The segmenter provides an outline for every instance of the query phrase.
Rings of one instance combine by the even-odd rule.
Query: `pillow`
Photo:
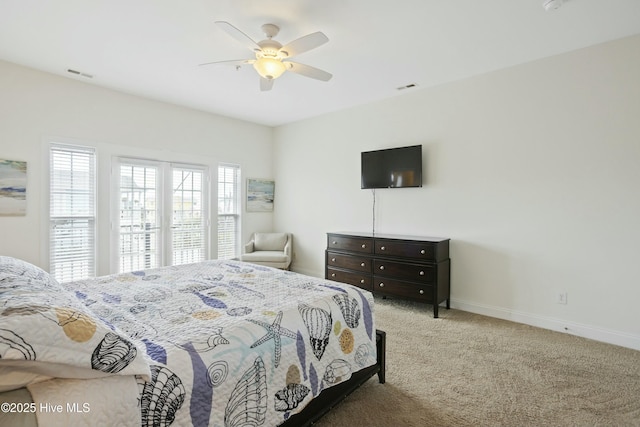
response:
[[[256,233],[254,237],[256,251],[282,251],[287,241],[287,235],[284,233]]]
[[[17,389],[22,388],[28,385],[47,380],[53,378],[51,377],[27,370],[23,370],[16,366],[5,366],[4,364],[0,364],[0,393]]]
[[[29,279],[33,279],[42,281],[48,284],[57,284],[57,281],[44,270],[34,265],[23,260],[7,256],[0,256],[0,281],[7,277],[23,277]]]
[[[150,370],[143,351],[118,330],[110,327],[96,316],[72,294],[55,281],[40,280],[23,275],[7,276],[0,280],[0,365],[4,368],[18,370],[22,372],[66,378],[95,378],[107,375],[139,375],[149,378]],[[4,375],[0,379],[0,387],[7,387],[3,383]],[[56,369],[47,369],[47,364]]]

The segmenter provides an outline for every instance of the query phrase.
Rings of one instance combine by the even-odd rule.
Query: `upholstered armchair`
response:
[[[253,233],[250,240],[244,247],[244,252],[241,256],[242,261],[288,270],[290,266],[292,258],[292,234],[288,233]]]

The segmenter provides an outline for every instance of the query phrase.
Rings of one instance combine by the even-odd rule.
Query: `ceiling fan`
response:
[[[278,35],[280,28],[276,25],[267,23],[261,27],[266,36],[264,40],[256,42],[236,27],[225,21],[215,21],[216,25],[247,47],[255,54],[255,59],[247,59],[210,62],[199,65],[225,64],[235,66],[238,68],[251,63],[260,76],[260,89],[264,92],[272,89],[274,80],[281,76],[286,71],[290,71],[300,75],[323,81],[327,81],[332,78],[332,74],[314,67],[287,60],[290,58],[315,48],[329,41],[326,35],[319,31],[299,38],[283,46],[282,44],[272,38]]]

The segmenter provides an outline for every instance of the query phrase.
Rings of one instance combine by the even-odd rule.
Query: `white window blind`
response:
[[[172,164],[164,162],[119,158],[119,180],[118,195],[119,211],[118,244],[119,248],[118,261],[118,271],[123,272],[147,269],[168,265],[176,265],[204,261],[207,257],[209,219],[207,199],[207,172],[205,168],[189,165]]]
[[[63,282],[82,279],[95,276],[95,226],[96,220],[95,207],[96,193],[95,150],[91,148],[57,144],[51,144],[50,152],[50,272],[58,281]]]
[[[153,165],[122,163],[120,167],[119,194],[120,205],[119,232],[119,272],[125,272],[153,268],[161,266],[160,227],[160,205],[158,197],[159,175],[158,167]]]
[[[203,171],[177,167],[172,167],[173,202],[172,231],[172,249],[174,265],[204,261],[206,254],[206,239],[207,221],[204,201],[205,197],[203,184],[205,177]]]
[[[240,198],[240,167],[236,165],[220,165],[218,169],[218,259],[231,259],[237,257],[239,253]]]

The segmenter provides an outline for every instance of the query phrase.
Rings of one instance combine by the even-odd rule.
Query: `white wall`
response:
[[[105,154],[153,153],[165,159],[198,160],[214,167],[220,161],[241,163],[244,177],[276,178],[276,200],[274,214],[243,212],[243,242],[252,230],[284,230],[294,232],[294,270],[322,277],[327,232],[339,230],[370,231],[371,225],[372,192],[359,189],[360,151],[404,145],[423,144],[426,176],[423,188],[377,191],[377,228],[379,232],[451,237],[453,307],[564,331],[640,349],[640,316],[635,303],[640,299],[640,198],[638,194],[640,151],[640,37],[636,36],[451,84],[409,92],[396,98],[277,128],[269,128],[128,95],[0,61],[0,158],[28,161],[27,216],[0,218],[0,254],[23,258],[38,265],[47,265],[42,255],[47,235],[43,142],[54,136],[94,144]],[[555,304],[556,293],[567,291],[569,304]],[[108,251],[108,239],[100,239],[101,252]],[[106,216],[103,199],[100,216]]]
[[[98,148],[99,164],[99,238],[100,261],[98,274],[108,274],[109,232],[109,162],[112,155],[131,155],[162,160],[194,162],[208,165],[212,174],[212,185],[216,183],[218,161],[241,164],[243,177],[272,178],[273,132],[271,128],[133,96],[0,61],[0,159],[27,161],[27,216],[0,217],[0,254],[18,257],[47,268],[47,237],[46,218],[48,213],[47,186],[46,142],[52,139],[67,142],[85,143]],[[257,230],[271,230],[273,223],[273,213],[246,213],[243,206],[242,241],[246,241],[250,233]],[[215,259],[215,224],[212,224],[212,255]],[[217,211],[217,203],[212,199],[211,208]]]
[[[640,191],[640,37],[636,36],[433,88],[421,89],[395,98],[277,128],[275,134],[275,171],[277,186],[275,228],[292,232],[295,237],[294,270],[322,277],[327,231],[370,231],[372,226],[372,192],[359,189],[360,151],[423,143],[425,179],[423,188],[377,190],[377,232],[451,237],[453,307],[559,330],[640,349]],[[556,294],[561,291],[568,292],[568,305],[556,304]]]

